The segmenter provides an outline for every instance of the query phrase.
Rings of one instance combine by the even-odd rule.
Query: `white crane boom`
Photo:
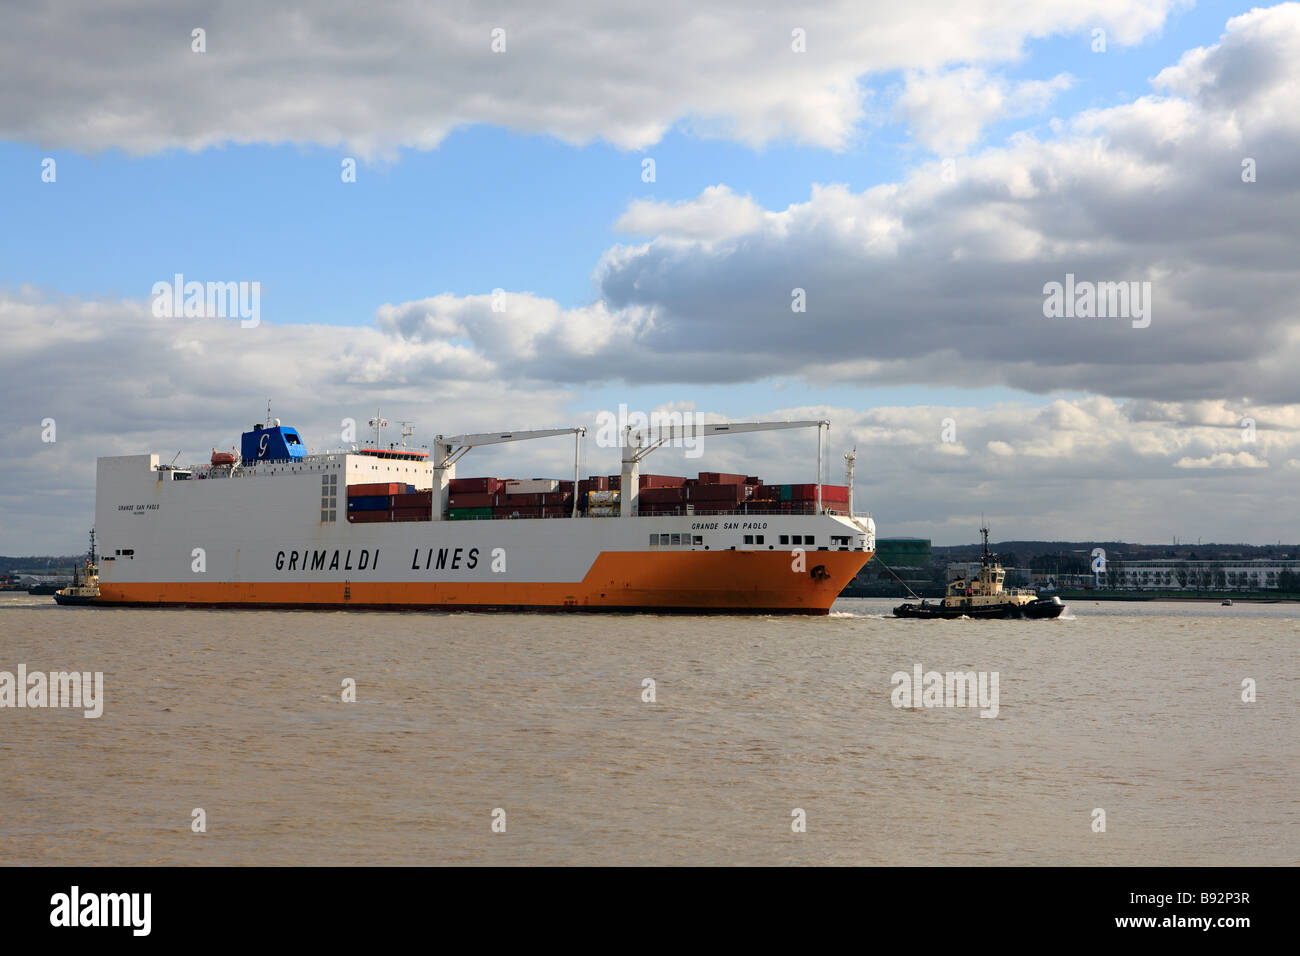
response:
[[[817,427],[818,433],[817,468],[817,512],[821,513],[822,455],[822,431],[830,427],[829,420],[802,420],[796,421],[743,422],[696,425],[688,427],[668,426],[644,430],[654,435],[647,445],[642,446],[643,430],[636,431],[634,444],[632,426],[626,426],[625,431],[620,488],[620,516],[627,517],[637,514],[639,495],[639,464],[651,452],[677,437],[698,437],[797,428]]]
[[[580,426],[567,428],[471,434],[452,436],[437,436],[436,441],[441,444],[472,447],[491,444],[559,436],[585,432],[587,428]]]
[[[439,435],[435,437],[433,461],[433,484],[434,492],[431,496],[432,520],[441,520],[446,511],[449,492],[449,483],[455,476],[455,463],[474,447],[518,441],[570,435],[575,435],[574,490],[573,518],[577,513],[577,487],[581,441],[587,430],[585,425],[567,428],[469,434],[450,436]]]

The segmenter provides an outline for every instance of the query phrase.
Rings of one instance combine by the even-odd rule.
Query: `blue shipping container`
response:
[[[348,511],[377,511],[388,510],[390,506],[390,498],[386,496],[357,496],[348,498]]]

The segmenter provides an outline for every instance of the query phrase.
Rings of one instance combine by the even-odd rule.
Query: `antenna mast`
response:
[[[846,463],[846,480],[848,487],[848,493],[849,497],[848,506],[848,514],[851,519],[854,514],[854,471],[856,459],[856,445],[852,450],[844,455],[844,459]]]
[[[382,428],[388,426],[388,422],[381,417],[381,410],[377,408],[376,417],[367,422],[370,426],[375,428],[376,434],[376,449],[382,449],[382,441],[381,434]]]

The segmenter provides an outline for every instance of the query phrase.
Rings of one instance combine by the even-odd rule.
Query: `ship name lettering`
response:
[[[718,530],[718,522],[696,522],[692,524],[692,530]]]
[[[327,550],[305,550],[300,551],[277,551],[275,566],[277,570],[304,570],[319,571],[326,570],[326,557],[332,557],[327,570],[339,570],[341,551],[335,550],[332,554]],[[353,564],[353,552],[349,549],[343,557],[343,570],[358,570],[377,569],[379,549],[361,549],[358,553],[355,568]]]

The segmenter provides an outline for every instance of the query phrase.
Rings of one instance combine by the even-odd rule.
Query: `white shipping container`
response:
[[[510,479],[505,482],[505,491],[510,494],[521,494],[548,493],[556,491],[559,486],[559,481],[555,479],[547,479],[536,478],[532,479]]]

